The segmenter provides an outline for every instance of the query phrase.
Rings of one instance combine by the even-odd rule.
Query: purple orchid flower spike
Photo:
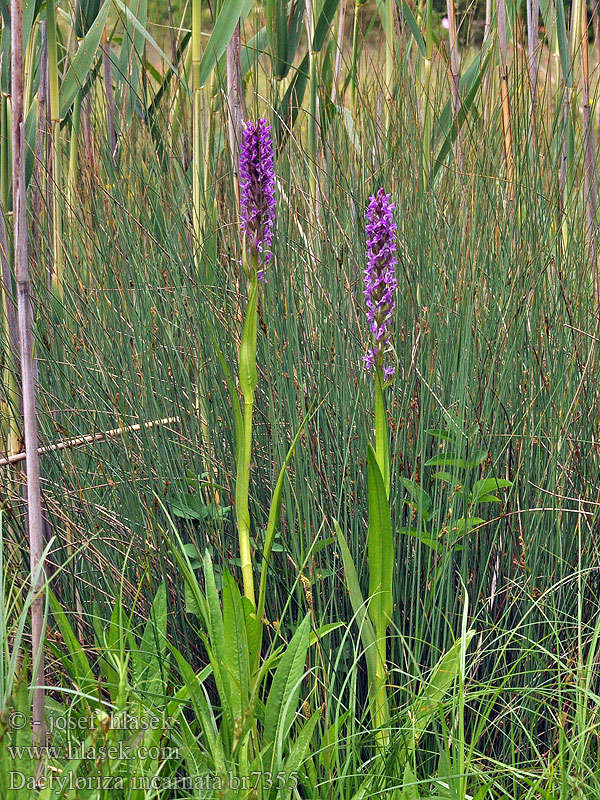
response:
[[[390,200],[390,196],[381,187],[376,194],[371,196],[366,214],[367,252],[367,267],[364,271],[365,294],[369,327],[372,337],[372,344],[363,359],[367,370],[381,368],[384,380],[389,380],[395,373],[395,366],[384,363],[387,348],[389,344],[392,316],[396,305],[395,294],[397,288],[396,267],[396,225],[393,218],[395,206]]]
[[[274,152],[270,126],[266,119],[260,119],[255,123],[246,123],[243,133],[239,163],[241,214],[241,225],[251,257],[256,264],[260,262],[264,267],[271,257],[271,247],[275,214],[275,191]],[[259,278],[264,280],[264,270],[260,269],[258,273]]]

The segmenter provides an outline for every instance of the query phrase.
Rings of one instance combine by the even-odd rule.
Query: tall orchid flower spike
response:
[[[393,216],[395,206],[382,188],[370,198],[366,216],[367,249],[364,276],[364,291],[371,342],[367,354],[363,357],[367,369],[375,371],[375,449],[368,447],[368,464],[369,526],[367,534],[367,547],[369,562],[369,613],[375,633],[376,645],[376,658],[371,690],[372,713],[381,750],[385,752],[389,743],[389,702],[387,686],[387,630],[392,620],[393,606],[394,543],[390,507],[390,465],[387,420],[384,398],[385,383],[395,374],[395,368],[389,359],[391,325],[396,302],[397,281],[395,271],[396,261],[396,226]]]
[[[390,201],[390,197],[381,187],[376,194],[371,196],[366,214],[367,252],[367,266],[364,272],[365,295],[369,328],[372,338],[371,346],[363,358],[367,369],[381,370],[381,375],[384,381],[390,379],[395,373],[395,366],[386,361],[386,356],[389,349],[390,334],[393,312],[396,305],[395,296],[397,289],[397,280],[395,272],[397,247],[396,240],[396,226],[393,216],[395,205]]]
[[[240,556],[245,596],[255,608],[253,557],[250,532],[251,526],[249,503],[249,484],[252,456],[252,430],[253,408],[258,376],[256,364],[258,307],[258,280],[264,280],[264,267],[271,257],[271,249],[275,212],[275,183],[273,143],[271,137],[271,128],[265,119],[260,119],[255,123],[247,123],[244,130],[239,162],[241,211],[240,223],[245,242],[242,263],[248,282],[248,295],[239,353],[239,386],[244,399],[243,412],[239,421],[239,436],[236,442],[237,454],[237,467],[235,501],[240,551]]]
[[[275,214],[275,191],[274,152],[270,126],[265,119],[260,119],[255,123],[248,122],[244,128],[239,162],[241,217],[241,227],[244,234],[252,268],[258,268],[258,264],[265,265],[271,257],[271,247]]]

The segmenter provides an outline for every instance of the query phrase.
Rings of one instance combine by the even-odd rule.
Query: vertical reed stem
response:
[[[598,204],[598,196],[597,179],[595,167],[595,141],[590,103],[589,74],[589,59],[587,6],[585,0],[581,0],[581,59],[583,102],[584,162],[584,188],[586,200],[586,210],[587,232],[590,239],[590,258],[592,270],[594,298],[594,310],[598,312],[600,291],[599,282],[597,246],[597,238],[598,222],[597,218]]]
[[[22,407],[21,397],[17,380],[20,370],[19,343],[19,336],[12,289],[12,281],[9,263],[9,254],[4,215],[4,210],[0,203],[0,301],[3,305],[0,309],[6,336],[6,346],[2,379],[6,396],[7,448],[7,455],[18,453],[19,447],[19,418]]]
[[[451,90],[452,112],[455,126],[459,126],[458,116],[461,108],[460,93],[459,64],[458,55],[455,4],[454,0],[447,0],[447,9],[449,24],[450,54],[451,74]],[[458,133],[456,139],[454,148],[456,161],[459,169],[462,174],[464,168],[463,163],[461,141],[460,133]]]
[[[113,161],[115,160],[117,147],[117,140],[115,122],[115,108],[112,77],[112,71],[110,53],[110,47],[107,33],[105,28],[102,34],[103,67],[104,71],[104,84],[106,108],[107,128],[110,152]]]
[[[239,145],[241,141],[243,126],[246,115],[241,79],[241,23],[238,22],[231,40],[228,45],[227,50],[228,119],[229,127],[229,135],[236,199],[236,208],[239,208],[239,177],[238,173]]]
[[[500,56],[500,73],[501,105],[504,140],[504,149],[507,173],[507,178],[508,197],[511,202],[514,198],[514,162],[510,106],[508,80],[507,47],[506,6],[505,0],[498,0],[498,29]]]
[[[533,149],[535,154],[537,148],[537,136],[536,131],[538,99],[538,92],[537,88],[539,60],[538,57],[539,33],[539,0],[527,0],[527,21],[528,43],[528,67],[530,84],[531,100],[531,111],[530,115],[531,125],[531,140]]]
[[[62,242],[62,213],[60,193],[61,187],[60,124],[60,108],[58,62],[54,0],[50,0],[47,4],[48,69],[49,83],[49,100],[51,124],[52,205],[52,236],[54,263],[52,286],[58,298],[62,299],[64,291],[64,262]]]
[[[192,0],[192,141],[192,155],[193,189],[192,208],[196,271],[199,273],[200,265],[201,221],[201,193],[202,189],[201,176],[201,102],[200,69],[202,51],[201,40],[201,26],[202,0]]]
[[[389,134],[391,118],[391,108],[394,97],[394,50],[395,28],[395,0],[386,0],[385,7],[385,32],[386,50],[385,73],[385,80],[386,84],[385,88],[386,98],[385,127],[386,133]]]
[[[424,84],[423,107],[423,174],[424,184],[428,183],[429,177],[432,142],[432,126],[430,96],[431,74],[431,66],[433,51],[433,32],[432,9],[432,0],[425,0],[425,34],[426,54],[424,60],[425,80]]]
[[[11,66],[13,216],[14,224],[14,261],[17,286],[19,329],[27,474],[27,502],[32,590],[34,597],[32,605],[32,682],[36,687],[33,693],[33,736],[36,743],[45,742],[44,656],[42,646],[44,612],[42,560],[43,554],[43,519],[42,515],[33,357],[33,325],[29,274],[27,233],[23,90],[23,0],[11,0]]]

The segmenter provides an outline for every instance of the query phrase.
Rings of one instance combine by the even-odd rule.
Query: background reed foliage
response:
[[[597,9],[556,1],[537,4],[457,5],[456,61],[442,19],[455,9],[432,3],[215,3],[209,7],[107,2],[93,5],[77,40],[72,6],[56,4],[57,61],[45,60],[50,20],[40,3],[31,8],[25,62],[30,238],[41,446],[119,428],[119,433],[41,456],[52,608],[46,630],[49,714],[84,707],[102,674],[105,702],[133,709],[166,707],[178,693],[187,709],[162,741],[180,754],[153,765],[113,763],[105,774],[211,775],[220,769],[181,658],[200,676],[216,721],[227,713],[208,670],[203,626],[174,543],[204,587],[205,551],[210,554],[219,592],[225,569],[241,580],[233,503],[236,471],[233,420],[225,364],[234,375],[244,299],[235,176],[236,158],[225,51],[241,13],[241,72],[247,119],[267,116],[276,132],[277,214],[272,261],[259,297],[258,370],[250,496],[253,541],[260,554],[274,485],[291,442],[315,401],[290,465],[267,590],[264,650],[290,641],[307,613],[322,638],[308,649],[291,743],[307,718],[312,720],[297,786],[279,794],[263,787],[258,797],[600,798],[598,735],[598,339],[596,146],[598,64]],[[361,364],[367,341],[363,300],[364,212],[370,195],[382,185],[397,205],[400,287],[393,337],[399,368],[388,397],[395,603],[388,655],[393,740],[387,758],[378,756],[367,706],[366,668],[333,522],[339,520],[366,596],[367,446],[373,439],[373,387]],[[18,652],[31,599],[25,587],[29,570],[21,464],[0,465],[4,568],[2,725],[10,709],[29,706],[20,681],[28,666]],[[19,369],[7,314],[2,329],[2,447],[7,458],[20,450]],[[8,66],[3,56],[0,176],[10,262],[12,221]],[[446,687],[431,670],[468,628],[476,631],[462,663]],[[116,797],[213,797],[212,789],[135,791],[128,783]],[[478,480],[500,478],[497,502],[477,502]],[[54,767],[90,776],[94,765],[84,760],[74,768],[50,753]],[[202,30],[202,69],[192,74],[192,38]],[[2,3],[2,53],[8,53],[9,7]],[[5,270],[3,309],[10,309],[14,286]],[[4,768],[16,770],[14,756],[3,748]],[[60,96],[52,110],[53,76]],[[235,747],[223,763],[237,765]],[[226,797],[250,796],[232,787]],[[450,91],[458,64],[458,93]]]

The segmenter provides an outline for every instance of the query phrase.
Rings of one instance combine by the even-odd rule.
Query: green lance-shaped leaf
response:
[[[274,755],[281,750],[282,743],[288,733],[297,710],[297,705],[302,679],[305,673],[305,662],[309,645],[310,625],[310,616],[308,612],[304,619],[296,630],[283,655],[274,676],[265,709],[264,724],[264,737],[266,741],[274,746]]]
[[[360,633],[367,662],[367,670],[370,684],[374,685],[375,681],[377,658],[377,648],[375,631],[366,611],[366,604],[363,598],[355,566],[345,538],[338,523],[335,519],[333,522],[341,551],[349,597]]]
[[[225,571],[223,577],[223,619],[225,642],[225,660],[224,669],[228,671],[230,677],[232,710],[235,718],[240,718],[249,696],[249,685],[250,675],[248,645],[246,629],[246,617],[239,589],[230,573]]]
[[[368,473],[369,517],[368,540],[369,572],[369,614],[378,632],[386,629],[392,616],[393,604],[393,595],[392,591],[394,556],[393,538],[389,503],[383,479],[376,454],[369,444],[368,451]]]
[[[75,24],[74,31],[77,38],[81,39],[86,35],[96,18],[100,9],[101,0],[77,0],[75,7]]]
[[[557,39],[562,71],[564,80],[567,86],[571,87],[573,83],[573,76],[570,58],[563,1],[561,0],[556,0],[556,11]]]
[[[188,695],[192,703],[196,717],[200,725],[203,741],[208,751],[219,759],[222,749],[221,737],[217,736],[214,724],[214,714],[209,702],[204,682],[210,675],[211,671],[210,666],[204,668],[200,673],[196,674],[193,669],[180,652],[171,645],[168,645],[175,657]]]
[[[315,32],[313,40],[313,52],[320,52],[332,28],[332,22],[339,4],[339,0],[325,0],[315,26]]]
[[[49,591],[49,601],[53,616],[58,627],[69,654],[63,657],[63,664],[83,694],[94,695],[97,687],[97,682],[85,652],[74,633],[67,617],[53,593]]]
[[[71,107],[77,94],[84,84],[97,54],[103,29],[107,20],[110,4],[107,0],[101,9],[69,65],[68,69],[60,87],[60,118],[64,119]]]
[[[166,587],[163,582],[157,590],[142,637],[136,659],[139,672],[137,683],[146,694],[150,703],[155,702],[156,698],[161,696],[166,678],[165,652],[167,645],[167,622],[168,616]]]
[[[386,722],[389,718],[389,706],[386,688],[380,679],[379,651],[377,634],[370,620],[362,594],[355,566],[346,541],[338,522],[333,520],[334,527],[337,535],[342,557],[347,586],[352,607],[360,634],[366,660],[369,689],[369,697],[370,713],[375,724],[380,720]]]
[[[256,270],[254,270],[249,283],[249,294],[241,341],[239,357],[239,374],[240,388],[246,402],[253,402],[257,381],[256,354],[257,330],[257,309],[258,287]]]
[[[295,124],[299,110],[301,107],[309,76],[309,55],[306,54],[297,69],[278,107],[274,122],[277,136],[278,147],[282,147]]]
[[[203,56],[200,63],[198,88],[203,87],[215,66],[223,55],[239,21],[243,24],[253,5],[252,0],[242,0],[242,2],[226,2],[222,4],[212,32],[205,47]]]
[[[427,53],[425,41],[422,35],[417,22],[406,0],[397,0],[397,4],[411,32],[423,59],[427,57]]]
[[[292,745],[288,756],[284,764],[275,763],[274,774],[282,773],[286,776],[285,783],[286,786],[291,786],[294,776],[298,774],[306,757],[315,728],[320,718],[319,713],[313,713],[309,720],[305,724]],[[283,798],[294,797],[291,789],[285,793],[278,796]]]
[[[387,497],[389,498],[390,484],[390,477],[389,454],[388,437],[387,418],[383,393],[382,375],[378,372],[375,383],[375,410],[376,454]]]
[[[452,686],[459,673],[461,662],[461,653],[466,651],[475,634],[475,630],[469,630],[459,639],[452,646],[439,660],[426,683],[422,687],[417,698],[408,713],[412,729],[414,745],[416,744],[425,731],[438,709],[439,704]]]
[[[182,85],[188,92],[191,91],[184,79],[181,72],[172,62],[149,32],[147,28],[132,12],[121,0],[113,0],[118,9],[122,12],[126,20],[136,31],[139,37],[136,34],[136,46],[138,50],[139,57],[142,58],[143,52],[141,45],[142,38],[154,49],[169,68],[172,74],[180,81]],[[180,47],[182,53],[185,45],[190,39],[192,35],[188,32],[182,39]],[[121,68],[117,63],[116,68],[117,76],[121,74]]]
[[[295,124],[304,96],[309,77],[309,53],[306,53],[296,71],[278,107],[275,117],[275,128],[278,146],[282,147]],[[313,52],[317,53],[321,51],[330,32],[334,16],[340,0],[326,0],[317,19],[313,41]]]
[[[301,0],[294,0],[290,3],[286,0],[268,0],[265,7],[267,22],[267,29],[271,52],[273,74],[279,81],[286,77],[293,63],[301,36],[305,7],[305,3]]]
[[[478,55],[461,80],[460,85],[461,92],[465,92],[464,96],[461,96],[461,107],[455,119],[451,119],[450,103],[448,103],[440,118],[440,127],[444,125],[444,120],[449,119],[449,129],[438,151],[432,167],[431,176],[432,183],[436,177],[441,167],[452,148],[465,121],[474,105],[475,98],[488,65],[493,49],[489,45],[486,54],[482,61],[482,54]]]

